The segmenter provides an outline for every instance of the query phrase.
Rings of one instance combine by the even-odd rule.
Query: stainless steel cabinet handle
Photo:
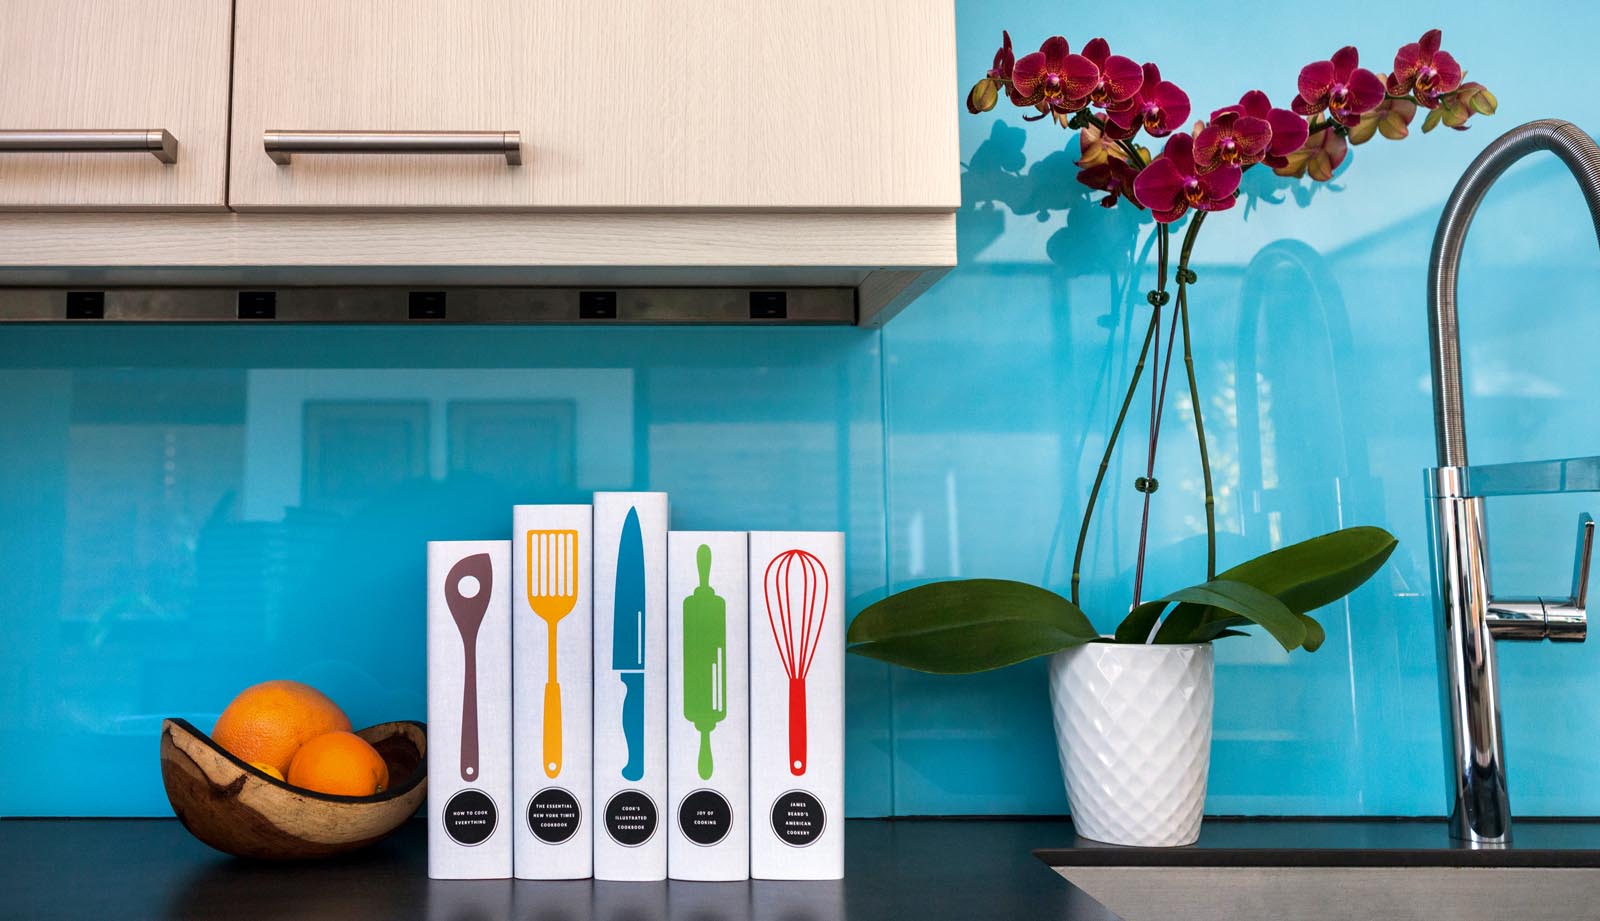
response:
[[[135,129],[131,130],[0,130],[0,152],[43,152],[66,153],[103,152],[128,152],[149,153],[165,164],[175,163],[177,158],[177,140],[165,129]]]
[[[483,154],[504,155],[509,166],[521,166],[520,132],[481,131],[469,132],[426,131],[420,132],[385,131],[301,131],[269,130],[264,133],[264,149],[274,163],[287,167],[291,162],[291,155],[309,153],[434,154]]]

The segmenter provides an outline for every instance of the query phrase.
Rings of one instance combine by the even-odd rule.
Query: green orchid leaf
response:
[[[850,653],[933,674],[968,674],[1000,668],[1041,656],[1048,655],[1092,641],[1095,637],[1062,631],[1049,624],[1029,619],[999,619],[964,625],[917,632],[849,646]]]
[[[1181,634],[1176,627],[1170,636],[1162,636],[1168,632],[1165,624],[1155,641],[1159,643],[1205,643],[1228,636],[1247,636],[1251,634],[1231,629],[1249,623],[1248,619],[1235,615],[1209,617],[1196,623],[1192,621],[1180,621],[1189,631]],[[1306,628],[1306,638],[1301,648],[1314,653],[1324,642],[1325,634],[1319,622],[1307,615],[1297,613],[1296,616]],[[1217,609],[1185,604],[1180,609],[1185,617],[1194,617],[1194,613],[1208,611],[1215,613]],[[1168,624],[1180,623],[1179,612],[1175,611],[1173,617],[1168,617]]]
[[[1183,589],[1166,596],[1166,600],[1213,607],[1243,617],[1265,628],[1288,652],[1305,643],[1307,631],[1305,626],[1292,610],[1276,597],[1249,584],[1220,578],[1209,582]],[[1180,613],[1175,611],[1168,621]]]
[[[1169,605],[1167,601],[1162,600],[1143,603],[1134,607],[1115,630],[1114,638],[1117,643],[1128,644],[1143,644],[1149,639],[1156,622]]]
[[[1195,604],[1181,604],[1164,621],[1152,641],[1157,644],[1178,644],[1205,641],[1191,639],[1192,634],[1204,623],[1207,612],[1216,610],[1207,606]]]
[[[1092,639],[1098,635],[1090,621],[1076,605],[1052,591],[1024,582],[992,579],[963,579],[930,583],[896,593],[864,608],[850,624],[847,635],[849,643],[872,642],[917,633],[993,621],[1030,620],[1051,625],[1064,632]]]
[[[1320,622],[1306,614],[1297,612],[1296,616],[1301,620],[1306,629],[1306,638],[1302,647],[1308,652],[1314,652],[1325,642],[1326,634]]]
[[[1237,615],[1226,615],[1195,624],[1186,635],[1168,640],[1174,643],[1206,643],[1229,634],[1230,629],[1250,624],[1250,619]],[[1194,606],[1189,606],[1194,609],[1205,610]]]
[[[1275,596],[1299,616],[1345,597],[1364,583],[1382,567],[1398,545],[1394,536],[1381,528],[1361,526],[1339,530],[1275,550],[1240,564],[1220,574],[1218,578],[1248,584]],[[1314,652],[1326,639],[1322,626],[1310,617],[1302,617],[1306,632],[1305,650]],[[1174,610],[1168,619],[1193,620],[1196,613],[1191,605],[1184,604]],[[1202,623],[1221,616],[1215,609],[1203,612]]]
[[[1276,597],[1295,613],[1306,613],[1341,599],[1363,584],[1382,567],[1397,546],[1396,537],[1381,528],[1364,526],[1342,529],[1266,553],[1219,574],[1217,579],[1245,583]]]
[[[929,673],[967,673],[997,668],[1097,639],[1098,634],[1082,611],[1062,596],[1037,586],[1008,580],[972,579],[939,582],[912,588],[876,602],[860,612],[848,628],[849,651]]]

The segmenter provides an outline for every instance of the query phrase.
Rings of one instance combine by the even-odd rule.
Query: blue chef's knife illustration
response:
[[[624,523],[618,545],[612,642],[612,668],[619,674],[625,689],[622,711],[622,727],[628,751],[628,759],[620,774],[628,781],[639,781],[644,775],[644,687],[645,633],[645,565],[640,524],[636,508],[630,508]]]

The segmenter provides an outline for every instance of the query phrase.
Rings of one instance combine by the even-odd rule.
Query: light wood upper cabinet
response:
[[[959,202],[953,3],[949,0],[392,0],[236,0],[230,203],[235,209],[746,209],[954,211]],[[522,165],[508,165],[504,156],[333,152],[294,154],[285,166],[268,157],[262,140],[269,131],[519,131]]]
[[[0,0],[0,130],[39,132],[80,131],[167,131],[177,142],[175,163],[165,164],[148,152],[0,152],[0,210],[225,209],[231,9],[230,0]],[[59,144],[59,134],[42,140]]]

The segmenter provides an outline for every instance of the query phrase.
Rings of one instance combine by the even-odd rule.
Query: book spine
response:
[[[751,877],[761,879],[842,879],[844,864],[844,537],[838,532],[751,532],[749,539],[750,651]]]
[[[666,625],[668,500],[666,493],[596,493],[594,497],[594,623],[593,794],[598,826],[594,834],[594,877],[605,880],[665,880],[668,838],[662,827],[667,790],[666,757]]]
[[[514,859],[515,877],[522,879],[582,879],[592,876],[592,678],[593,672],[592,507],[588,505],[521,505],[513,508],[512,591],[515,812]]]
[[[437,879],[500,879],[512,876],[512,861],[511,578],[508,541],[429,542],[428,546],[427,623],[429,877]]]
[[[673,532],[668,534],[668,877],[676,880],[733,881],[749,879],[748,535],[743,532]]]

